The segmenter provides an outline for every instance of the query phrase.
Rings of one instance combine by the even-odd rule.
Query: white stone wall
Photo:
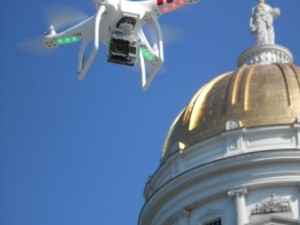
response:
[[[285,217],[292,220],[299,220],[300,210],[299,204],[300,194],[300,167],[299,130],[298,126],[279,126],[275,127],[233,130],[194,146],[183,154],[177,153],[167,160],[155,173],[146,186],[145,195],[147,200],[139,218],[139,225],[200,225],[213,218],[222,217],[222,225],[244,225],[264,220],[273,215]],[[254,208],[270,197],[274,196],[289,202],[290,211],[284,212],[252,215]]]
[[[152,195],[153,192],[171,179],[184,172],[197,166],[201,165],[235,155],[237,155],[251,152],[264,151],[278,149],[300,149],[300,129],[297,124],[293,126],[279,126],[248,129],[239,129],[223,133],[223,134],[198,144],[191,147],[183,153],[176,151],[177,153],[172,155],[167,161],[163,163],[159,169],[154,174],[149,182],[152,188],[147,193],[147,186],[145,196],[146,198]]]

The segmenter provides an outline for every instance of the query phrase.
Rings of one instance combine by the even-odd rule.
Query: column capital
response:
[[[234,197],[235,205],[236,209],[237,223],[235,224],[240,225],[245,225],[249,223],[249,219],[248,217],[246,201],[245,196],[247,193],[247,189],[244,187],[239,187],[241,188],[236,188],[228,191],[228,195],[231,197]]]
[[[228,191],[227,193],[230,197],[237,196],[242,196],[247,194],[247,188],[243,187],[239,188],[236,188]]]

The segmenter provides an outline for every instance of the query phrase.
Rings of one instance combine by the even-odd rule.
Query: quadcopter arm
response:
[[[59,39],[57,38],[67,37],[78,36],[82,39],[80,40],[89,40],[93,38],[93,31],[95,20],[95,16],[91,16],[93,17],[90,17],[78,24],[54,35],[54,38]]]
[[[106,10],[106,7],[102,5],[99,8],[96,15],[88,18],[77,25],[71,27],[64,31],[57,33],[54,30],[54,34],[49,37],[51,42],[56,44],[53,46],[69,44],[77,42],[81,42],[79,53],[79,60],[78,71],[80,80],[84,79],[88,71],[95,60],[100,44],[100,26],[103,15]],[[86,52],[89,45],[94,39],[94,45],[90,55],[86,58]]]
[[[51,25],[48,32],[44,37],[44,46],[47,48],[53,48],[61,46],[66,45],[72,44],[80,42],[87,42],[92,40],[93,38],[93,30],[95,21],[95,17],[93,16],[83,21],[76,25],[69,28],[64,31],[56,33],[55,26]]]

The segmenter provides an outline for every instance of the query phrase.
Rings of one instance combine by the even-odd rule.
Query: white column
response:
[[[236,209],[237,221],[237,225],[245,225],[249,223],[249,221],[247,209],[245,197],[246,193],[247,195],[247,190],[246,188],[243,188],[239,189],[235,189],[228,192],[228,195],[232,197],[234,197]]]
[[[296,146],[299,150],[300,146],[300,116],[297,117],[297,122],[294,126],[296,130],[296,145],[298,146]]]
[[[299,221],[300,217],[300,183],[298,183],[297,186],[298,190],[298,194],[297,201],[298,202],[297,207],[297,213],[295,215],[295,219],[298,219]]]

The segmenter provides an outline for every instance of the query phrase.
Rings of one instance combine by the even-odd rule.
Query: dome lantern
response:
[[[255,36],[256,40],[256,44],[252,47],[243,52],[239,58],[238,62],[238,66],[242,66],[244,64],[261,64],[284,63],[293,63],[293,56],[291,52],[286,48],[282,46],[276,44],[275,40],[274,21],[276,18],[280,16],[281,12],[279,8],[274,8],[267,4],[266,4],[264,0],[260,0],[260,2],[257,6],[252,9],[252,14],[250,20],[250,29],[251,33]]]

